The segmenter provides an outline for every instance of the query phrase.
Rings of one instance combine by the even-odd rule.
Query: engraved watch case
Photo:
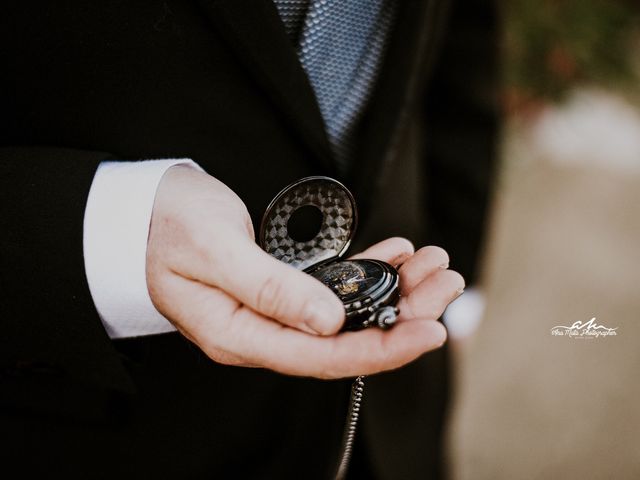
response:
[[[399,298],[399,275],[394,267],[384,262],[371,259],[341,260],[355,234],[358,216],[354,197],[342,183],[328,177],[316,176],[301,179],[288,186],[277,195],[268,206],[262,220],[260,231],[260,246],[270,255],[311,275],[329,287],[342,300],[347,316],[343,330],[357,330],[371,326],[388,328],[394,324],[399,312],[395,306]]]

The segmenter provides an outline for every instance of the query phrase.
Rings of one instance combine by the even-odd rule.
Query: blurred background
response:
[[[448,435],[448,465],[452,480],[505,479],[640,479],[640,2],[613,0],[512,0],[501,2],[503,73],[500,101],[504,114],[500,159],[501,171],[493,204],[480,284],[453,303],[446,315],[454,354],[455,400],[450,413]],[[591,320],[615,331],[615,336],[553,336],[552,328]]]

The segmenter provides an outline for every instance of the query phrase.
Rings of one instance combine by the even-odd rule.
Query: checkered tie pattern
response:
[[[287,32],[296,46],[300,61],[314,90],[331,144],[341,173],[346,173],[351,162],[353,133],[371,92],[380,69],[389,31],[393,21],[396,1],[390,0],[274,0]]]

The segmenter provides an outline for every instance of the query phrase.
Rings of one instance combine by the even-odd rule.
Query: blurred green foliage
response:
[[[559,100],[573,86],[578,83],[594,84],[611,89],[638,89],[640,84],[638,72],[640,65],[640,0],[505,0],[502,4],[505,17],[505,45],[506,63],[505,80],[510,102]]]

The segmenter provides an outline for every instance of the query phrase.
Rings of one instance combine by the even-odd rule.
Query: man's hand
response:
[[[184,166],[172,167],[164,176],[156,194],[147,250],[147,282],[151,298],[157,309],[212,359],[222,364],[263,367],[287,374],[325,378],[335,378],[368,374],[396,368],[443,344],[446,338],[445,328],[436,321],[449,303],[462,292],[464,281],[460,275],[447,269],[448,257],[445,251],[437,247],[425,247],[414,253],[411,242],[400,238],[391,238],[375,245],[355,257],[379,259],[400,266],[401,312],[397,325],[387,332],[374,328],[337,334],[344,320],[344,309],[339,299],[319,281],[269,256],[256,245],[249,215],[242,201],[226,186],[209,175]]]

